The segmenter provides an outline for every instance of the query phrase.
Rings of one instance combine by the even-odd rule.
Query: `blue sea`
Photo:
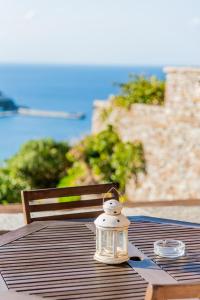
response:
[[[15,100],[18,105],[23,105],[37,109],[73,112],[81,112],[87,115],[84,120],[72,120],[22,116],[0,117],[0,162],[9,157],[19,150],[20,145],[28,140],[49,137],[59,140],[67,140],[71,142],[77,140],[86,134],[90,133],[91,127],[91,119],[93,103],[94,99],[106,99],[109,95],[118,93],[119,89],[115,83],[121,83],[127,81],[129,74],[155,75],[159,78],[165,78],[161,67],[133,67],[111,66],[82,66],[60,65],[0,65],[0,90],[8,96]]]

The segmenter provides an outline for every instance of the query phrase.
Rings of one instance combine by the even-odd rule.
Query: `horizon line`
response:
[[[112,64],[108,64],[88,63],[65,63],[43,62],[1,62],[0,60],[0,65],[5,65],[9,66],[12,65],[31,66],[62,66],[85,67],[151,67],[162,68],[167,66],[174,67],[200,67],[200,65],[190,64],[169,64],[171,63],[163,64],[118,64],[120,63]]]

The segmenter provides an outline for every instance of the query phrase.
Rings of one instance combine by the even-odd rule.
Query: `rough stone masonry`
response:
[[[133,201],[187,199],[200,199],[200,68],[194,68],[168,67],[163,70],[166,72],[166,83],[165,106],[160,106],[133,104],[129,112],[123,108],[114,108],[110,114],[106,121],[102,122],[102,110],[110,106],[112,101],[95,101],[94,105],[93,122],[92,129],[95,134],[105,128],[107,124],[112,124],[116,129],[124,141],[132,141],[139,140],[143,143],[147,165],[147,175],[141,174],[139,177],[139,184],[137,188],[133,178],[127,184],[126,191],[129,199]]]

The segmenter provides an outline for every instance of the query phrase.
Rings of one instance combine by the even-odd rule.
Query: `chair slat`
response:
[[[40,204],[36,204],[30,205],[30,211],[33,212],[39,212],[51,210],[59,210],[73,208],[80,208],[87,207],[102,206],[103,200],[102,198],[97,198],[99,199],[84,200],[71,202],[55,203]],[[106,198],[105,201],[112,199],[113,198]]]
[[[81,218],[83,219],[94,218],[92,217],[96,218],[99,214],[103,212],[103,210],[99,211],[83,212],[82,212],[70,214],[55,215],[38,217],[32,218],[32,221],[38,221],[55,220],[62,220],[73,219],[77,219]]]

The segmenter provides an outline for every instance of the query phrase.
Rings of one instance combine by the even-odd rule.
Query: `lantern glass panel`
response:
[[[117,254],[118,256],[123,255],[127,253],[127,230],[122,230],[124,231],[119,231],[117,235]]]
[[[102,236],[102,241],[101,254],[104,255],[108,255],[106,256],[111,255],[112,257],[113,253],[113,231],[111,230],[102,230],[101,234]]]

